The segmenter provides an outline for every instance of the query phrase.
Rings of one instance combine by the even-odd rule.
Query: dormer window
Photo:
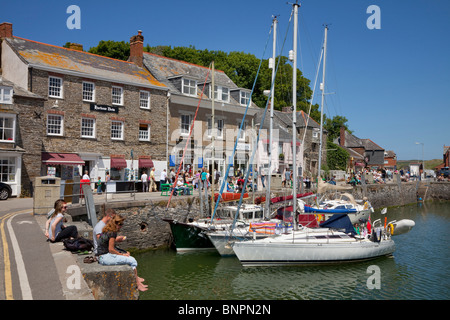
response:
[[[196,96],[197,94],[197,81],[184,78],[182,80],[182,93],[185,94],[193,96]]]
[[[246,106],[248,105],[250,98],[250,92],[243,91],[241,90],[240,92],[239,101],[241,105]]]
[[[214,99],[218,101],[228,102],[230,101],[230,97],[229,88],[221,86],[214,86]]]
[[[0,86],[0,103],[7,104],[12,104],[13,87]]]

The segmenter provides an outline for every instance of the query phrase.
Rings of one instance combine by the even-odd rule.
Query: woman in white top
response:
[[[55,211],[47,221],[46,226],[46,230],[45,235],[50,242],[58,242],[68,238],[78,238],[78,232],[76,226],[64,226],[63,221],[64,223],[64,214],[67,209],[67,205],[64,200],[58,199],[55,203],[54,207]]]

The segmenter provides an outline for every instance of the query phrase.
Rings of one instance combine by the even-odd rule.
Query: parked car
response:
[[[439,173],[440,175],[444,175],[445,179],[446,178],[450,176],[450,169],[449,167],[445,167],[441,169]]]
[[[10,186],[11,185],[5,184],[7,183],[0,182],[0,200],[4,200],[8,199],[11,195],[12,194],[12,190]]]

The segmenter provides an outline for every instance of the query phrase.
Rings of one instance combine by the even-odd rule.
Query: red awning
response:
[[[111,168],[115,168],[119,169],[126,168],[127,166],[126,160],[123,158],[118,158],[112,157],[111,160]]]
[[[150,168],[154,167],[154,165],[152,159],[148,158],[139,158],[139,168]]]
[[[85,165],[85,161],[80,158],[77,154],[69,153],[54,153],[42,152],[41,158],[44,165],[66,165],[70,166],[81,165]]]

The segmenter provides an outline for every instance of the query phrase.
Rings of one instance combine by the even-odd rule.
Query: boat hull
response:
[[[221,256],[235,256],[235,253],[233,249],[233,246],[236,241],[245,241],[253,239],[261,239],[269,236],[269,234],[262,234],[256,233],[242,232],[238,229],[235,229],[234,234],[240,234],[231,237],[229,231],[208,232],[207,235],[210,240],[213,244],[216,249]]]
[[[285,236],[284,241],[252,241],[238,242],[234,243],[233,250],[243,266],[278,266],[299,265],[328,264],[345,263],[369,260],[392,254],[395,250],[395,244],[391,239],[383,240],[379,242],[373,242],[366,239],[359,241],[344,241],[333,243],[327,243],[327,241],[308,241],[297,242],[289,241]]]
[[[162,219],[167,222],[168,222],[171,228],[172,233],[174,240],[175,247],[177,252],[185,252],[203,250],[215,250],[214,246],[206,235],[206,227],[201,226],[197,224],[185,223],[181,223],[175,220],[169,219]]]

